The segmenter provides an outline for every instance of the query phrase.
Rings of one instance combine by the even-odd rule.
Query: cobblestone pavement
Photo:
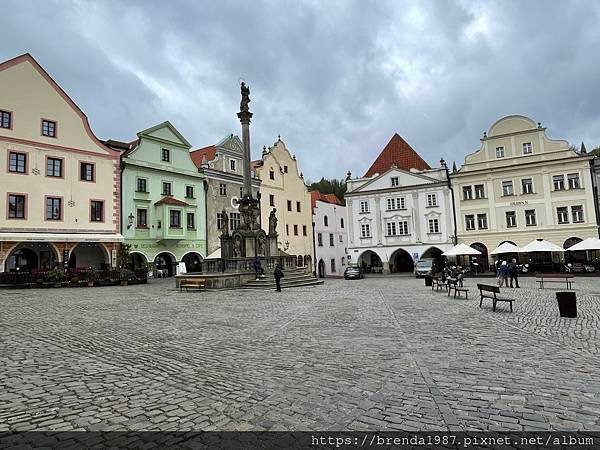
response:
[[[424,287],[422,279],[390,277],[352,281],[329,280],[322,286],[278,292],[237,291],[177,293],[171,280],[157,280],[146,286],[41,290],[0,291],[0,431],[37,429],[52,430],[494,430],[600,430],[600,279],[577,278],[579,318],[560,320],[553,289],[536,290],[533,279],[522,279],[522,288],[508,292],[516,298],[514,314],[501,305],[494,314],[489,303],[480,309],[472,278],[467,281],[469,300],[451,298]]]

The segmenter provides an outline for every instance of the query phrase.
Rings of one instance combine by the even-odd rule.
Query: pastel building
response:
[[[48,269],[58,266],[84,268],[107,268],[116,266],[119,244],[123,239],[120,233],[120,196],[119,153],[103,144],[94,134],[84,113],[31,55],[25,54],[0,64],[0,158],[6,163],[0,170],[0,239],[0,271]]]
[[[318,191],[311,191],[315,250],[316,272],[317,276],[321,278],[328,276],[342,276],[347,265],[347,224],[346,209],[344,205],[335,194],[323,194]]]
[[[127,145],[122,155],[122,177],[123,199],[122,232],[126,243],[132,245],[130,250],[134,267],[139,267],[145,263],[151,263],[158,275],[176,275],[180,262],[185,263],[187,272],[196,272],[201,270],[202,259],[206,257],[206,193],[203,175],[198,172],[189,152],[191,145],[170,122],[167,121],[137,133],[137,140]],[[116,141],[108,141],[116,148],[123,144]]]

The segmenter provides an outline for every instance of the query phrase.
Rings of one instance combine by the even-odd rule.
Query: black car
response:
[[[352,279],[360,279],[364,278],[364,275],[362,269],[358,266],[349,266],[345,269],[344,274],[344,278],[345,280]]]

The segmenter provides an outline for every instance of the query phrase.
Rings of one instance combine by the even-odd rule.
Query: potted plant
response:
[[[93,287],[97,281],[97,275],[95,270],[91,267],[87,270],[86,274],[87,284],[88,287]]]
[[[80,281],[81,280],[77,277],[72,277],[69,282],[70,285],[74,286],[78,286]]]
[[[120,277],[121,285],[123,286],[127,286],[129,281],[130,281],[135,279],[135,275],[133,271],[129,269],[122,268],[120,271]]]

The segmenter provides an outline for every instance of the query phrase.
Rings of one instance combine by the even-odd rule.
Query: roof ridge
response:
[[[377,173],[381,174],[394,166],[406,171],[410,171],[411,169],[424,170],[432,169],[427,162],[396,132],[372,164],[363,177],[369,177]]]

